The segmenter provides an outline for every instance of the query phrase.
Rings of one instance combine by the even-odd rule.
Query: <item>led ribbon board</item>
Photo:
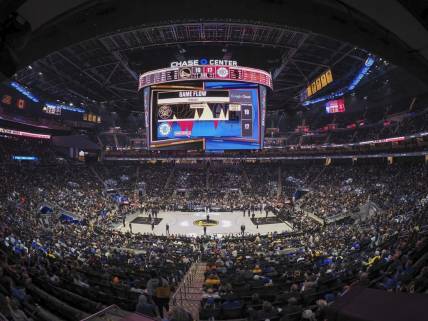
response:
[[[22,160],[33,161],[37,161],[38,159],[38,157],[36,156],[25,156],[13,155],[12,158],[14,160]]]
[[[57,111],[65,110],[73,112],[84,113],[85,111],[84,109],[70,106],[58,104],[50,103],[46,103],[45,106],[51,110],[59,110]]]
[[[355,88],[362,79],[367,73],[373,64],[374,64],[375,60],[372,56],[369,56],[366,60],[364,66],[362,66],[359,72],[348,87],[348,90],[351,91]]]
[[[35,96],[24,86],[14,81],[10,83],[10,86],[14,88],[28,98],[34,102],[39,102],[39,99]]]
[[[21,131],[10,129],[4,128],[0,128],[0,133],[5,134],[13,135],[18,136],[26,137],[30,138],[45,139],[50,139],[51,137],[51,135],[43,134],[38,134],[29,132]]]
[[[268,87],[272,89],[272,78],[270,73],[262,70],[246,67],[223,65],[192,65],[183,67],[173,67],[155,70],[141,74],[139,80],[139,90],[145,87],[160,84],[182,81],[202,80],[225,81],[233,81],[253,83]]]

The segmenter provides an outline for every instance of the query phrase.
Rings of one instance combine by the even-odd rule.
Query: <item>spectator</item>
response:
[[[136,308],[136,312],[149,316],[154,318],[158,316],[159,314],[155,304],[151,303],[149,303],[149,298],[144,294],[140,294]]]

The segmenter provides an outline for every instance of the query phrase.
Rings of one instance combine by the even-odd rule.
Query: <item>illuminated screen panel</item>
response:
[[[158,84],[162,84],[180,81],[187,81],[198,80],[213,81],[217,80],[222,81],[235,81],[256,84],[266,86],[272,88],[272,79],[270,74],[262,70],[252,68],[237,66],[199,65],[193,65],[195,66],[177,67],[172,67],[151,71],[140,75],[139,82],[139,90],[146,87]]]
[[[190,149],[223,150],[258,149],[262,148],[261,139],[261,115],[259,96],[259,86],[253,84],[222,82],[205,82],[198,85],[190,86],[175,86],[159,88],[152,88],[150,100],[150,115],[149,124],[150,147],[154,149]]]
[[[341,99],[331,100],[326,103],[326,112],[329,113],[341,113],[345,112],[345,103],[344,98],[339,98]]]

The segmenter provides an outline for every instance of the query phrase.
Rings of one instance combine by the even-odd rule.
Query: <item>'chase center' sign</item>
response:
[[[231,66],[238,66],[237,61],[232,60],[216,59],[210,59],[202,58],[200,59],[191,60],[183,61],[174,61],[170,63],[170,67],[185,67],[189,66],[208,65]]]

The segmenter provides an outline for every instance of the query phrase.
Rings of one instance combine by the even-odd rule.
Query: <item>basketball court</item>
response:
[[[148,221],[140,218],[147,218],[147,215],[139,212],[128,216],[125,223],[125,227],[120,223],[116,228],[120,231],[129,231],[129,223],[132,222],[132,233],[153,233],[157,235],[166,235],[166,225],[169,225],[170,234],[176,234],[192,236],[203,235],[204,231],[203,227],[206,226],[208,235],[216,235],[220,236],[232,234],[237,234],[241,233],[241,225],[245,225],[245,233],[257,234],[255,233],[265,234],[273,232],[281,232],[292,231],[291,227],[287,222],[272,224],[266,224],[257,226],[253,223],[248,215],[244,216],[242,211],[228,212],[210,212],[209,215],[210,222],[206,221],[208,215],[204,212],[171,212],[167,211],[158,213],[158,219],[161,219],[159,224],[155,225],[153,231],[151,224],[139,224],[134,222],[141,222]],[[261,214],[257,212],[255,217],[265,217],[265,214]]]

